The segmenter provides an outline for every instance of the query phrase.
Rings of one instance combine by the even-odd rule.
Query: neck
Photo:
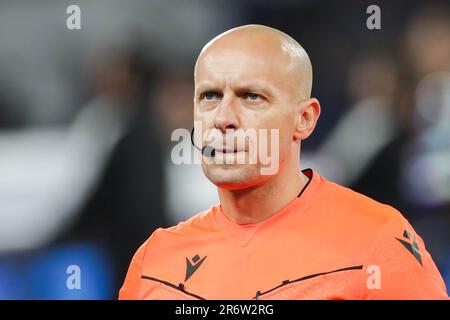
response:
[[[260,186],[239,190],[234,190],[218,189],[221,206],[224,213],[229,219],[239,224],[251,224],[258,223],[274,215],[297,197],[299,193],[308,182],[308,178],[301,172],[299,160],[292,161],[292,165],[287,165],[280,169],[278,173],[270,178],[267,182]]]

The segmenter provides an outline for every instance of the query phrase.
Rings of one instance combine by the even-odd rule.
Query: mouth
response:
[[[221,147],[223,148],[214,148],[216,153],[231,154],[242,152],[246,152],[245,151],[244,149],[235,149],[225,148]]]

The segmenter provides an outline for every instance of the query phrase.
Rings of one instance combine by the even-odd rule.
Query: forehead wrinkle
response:
[[[275,81],[277,76],[283,75],[286,71],[284,67],[289,63],[285,56],[283,60],[273,54],[266,54],[263,56],[259,56],[245,50],[222,49],[210,52],[201,59],[197,65],[196,80],[201,81],[198,77],[200,74],[202,79],[219,80],[227,79],[227,81],[240,81],[247,82],[258,81],[258,82],[270,80]]]

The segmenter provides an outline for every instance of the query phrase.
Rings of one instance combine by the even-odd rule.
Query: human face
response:
[[[212,136],[221,136],[224,143],[215,146],[216,152],[213,161],[202,161],[202,168],[208,179],[222,189],[244,189],[262,184],[272,176],[277,174],[292,154],[292,149],[297,143],[294,138],[297,110],[295,106],[299,101],[296,91],[294,77],[291,71],[289,57],[275,50],[262,50],[257,45],[244,48],[211,48],[199,58],[195,72],[194,121],[201,124],[203,130],[211,133],[202,139],[202,145],[210,144]],[[262,143],[267,143],[266,148],[272,160],[277,160],[279,164],[278,169],[271,175],[262,174],[262,168],[268,163],[263,163],[260,153]],[[246,144],[241,148],[230,148],[227,142],[244,137]],[[257,150],[257,163],[249,163],[249,150]],[[243,156],[247,159],[246,163],[236,163],[237,158]],[[256,137],[245,133],[255,129]],[[279,132],[275,140],[271,138],[272,132]],[[266,129],[264,140],[259,129]],[[218,164],[216,160],[220,158],[225,159]]]

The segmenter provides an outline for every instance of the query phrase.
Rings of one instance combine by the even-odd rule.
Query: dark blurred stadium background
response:
[[[155,228],[170,226],[218,202],[215,188],[204,178],[198,165],[175,166],[170,160],[171,132],[177,128],[192,128],[193,66],[198,52],[209,39],[228,29],[242,24],[259,23],[281,29],[294,37],[307,49],[314,67],[313,95],[322,103],[322,115],[315,133],[302,146],[302,167],[313,167],[326,177],[398,208],[422,235],[449,287],[450,285],[450,11],[444,1],[377,1],[247,0],[241,1],[161,0],[0,1],[0,299],[110,299],[116,297],[133,253]],[[81,7],[81,30],[67,30],[66,9],[72,3]],[[366,8],[373,3],[381,7],[381,30],[368,30]],[[69,290],[66,286],[68,265],[78,265],[81,271],[81,290]]]

